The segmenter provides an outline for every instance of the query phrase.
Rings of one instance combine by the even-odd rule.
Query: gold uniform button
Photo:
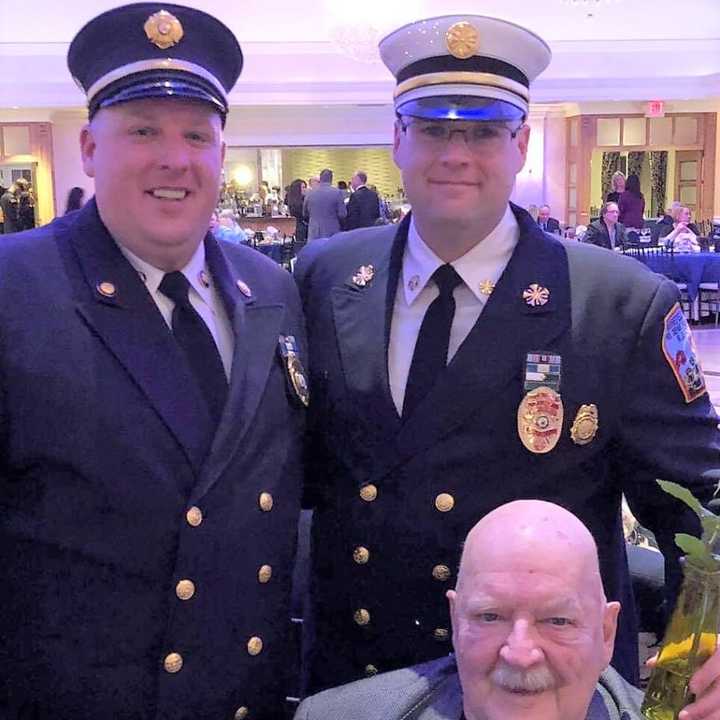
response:
[[[272,567],[269,565],[263,565],[259,568],[258,575],[258,581],[262,584],[268,583],[272,576]]]
[[[182,656],[178,653],[173,652],[169,654],[165,657],[163,665],[166,672],[173,674],[180,671],[183,665],[183,660]]]
[[[370,620],[370,614],[368,610],[362,608],[357,610],[354,614],[354,620],[357,625],[362,626],[369,624]]]
[[[371,664],[367,664],[364,669],[366,677],[370,677],[378,674],[378,669],[375,665]]]
[[[267,492],[262,492],[259,497],[259,505],[262,511],[266,512],[270,512],[272,510],[274,501],[272,495]]]
[[[236,711],[234,715],[234,720],[245,720],[249,715],[249,709],[245,706],[240,706]]]
[[[446,641],[449,637],[449,633],[448,629],[444,628],[435,628],[433,632],[433,636],[435,640],[442,641]]]
[[[187,511],[186,515],[186,519],[189,525],[193,527],[199,526],[203,521],[203,515],[201,510],[197,506],[193,506]]]
[[[359,546],[354,549],[353,554],[353,558],[356,564],[364,564],[368,562],[370,557],[370,554],[368,549],[362,546]]]
[[[366,484],[361,487],[360,492],[360,497],[366,502],[373,502],[377,497],[378,491],[376,486],[372,484]]]
[[[453,509],[455,502],[453,496],[447,493],[441,493],[436,497],[435,501],[435,505],[438,511],[443,512],[448,512]]]
[[[190,580],[185,579],[178,582],[176,586],[176,594],[179,599],[185,601],[191,599],[195,593],[195,587],[194,583]]]
[[[445,581],[449,579],[451,575],[450,569],[446,565],[440,564],[433,567],[432,574],[433,578],[440,581]]]
[[[104,281],[97,284],[97,289],[99,293],[106,297],[111,298],[116,295],[116,288],[114,284],[108,281]]]
[[[257,656],[262,652],[263,648],[263,642],[261,638],[256,636],[252,636],[249,640],[247,644],[247,650],[249,655],[253,656]]]

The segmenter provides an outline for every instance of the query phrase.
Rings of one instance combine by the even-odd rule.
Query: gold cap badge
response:
[[[363,266],[365,265],[359,267],[352,278],[352,283],[359,287],[364,287],[370,283],[374,276],[375,272],[374,265]]]
[[[466,59],[471,57],[476,54],[479,47],[479,36],[476,28],[468,22],[464,21],[453,24],[446,33],[446,42],[449,52],[455,57],[459,59]]]
[[[571,438],[575,444],[582,446],[588,444],[595,438],[598,428],[598,413],[596,405],[592,404],[582,405],[578,411],[572,426],[570,430]]]
[[[148,17],[144,25],[144,30],[149,40],[160,49],[165,50],[178,44],[184,35],[184,30],[179,20],[169,12],[162,10]]]
[[[563,407],[560,395],[554,390],[545,386],[540,386],[527,393],[519,405],[517,416],[518,434],[523,445],[531,452],[538,454],[543,454],[552,450],[556,445],[559,439],[563,420]]]

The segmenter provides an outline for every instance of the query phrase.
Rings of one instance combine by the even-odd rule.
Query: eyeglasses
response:
[[[440,150],[448,144],[453,134],[458,133],[462,134],[469,149],[475,152],[486,152],[500,149],[506,142],[507,137],[514,139],[523,127],[524,123],[513,129],[504,124],[500,123],[482,121],[459,127],[455,126],[456,121],[447,121],[443,122],[416,120],[409,121],[399,118],[400,128],[418,145],[431,149]]]

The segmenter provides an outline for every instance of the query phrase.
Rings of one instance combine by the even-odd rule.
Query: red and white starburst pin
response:
[[[549,300],[550,292],[547,288],[541,286],[536,283],[532,283],[523,293],[523,298],[528,305],[534,307],[545,305]]]

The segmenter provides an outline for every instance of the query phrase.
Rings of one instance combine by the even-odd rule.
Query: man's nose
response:
[[[514,622],[511,631],[500,651],[501,658],[511,665],[522,668],[527,668],[531,667],[544,659],[544,655],[538,643],[537,633],[535,629],[527,620],[521,619]]]
[[[189,148],[184,138],[176,138],[168,137],[164,141],[158,148],[158,162],[163,169],[176,170],[184,170],[189,166],[190,160]]]

